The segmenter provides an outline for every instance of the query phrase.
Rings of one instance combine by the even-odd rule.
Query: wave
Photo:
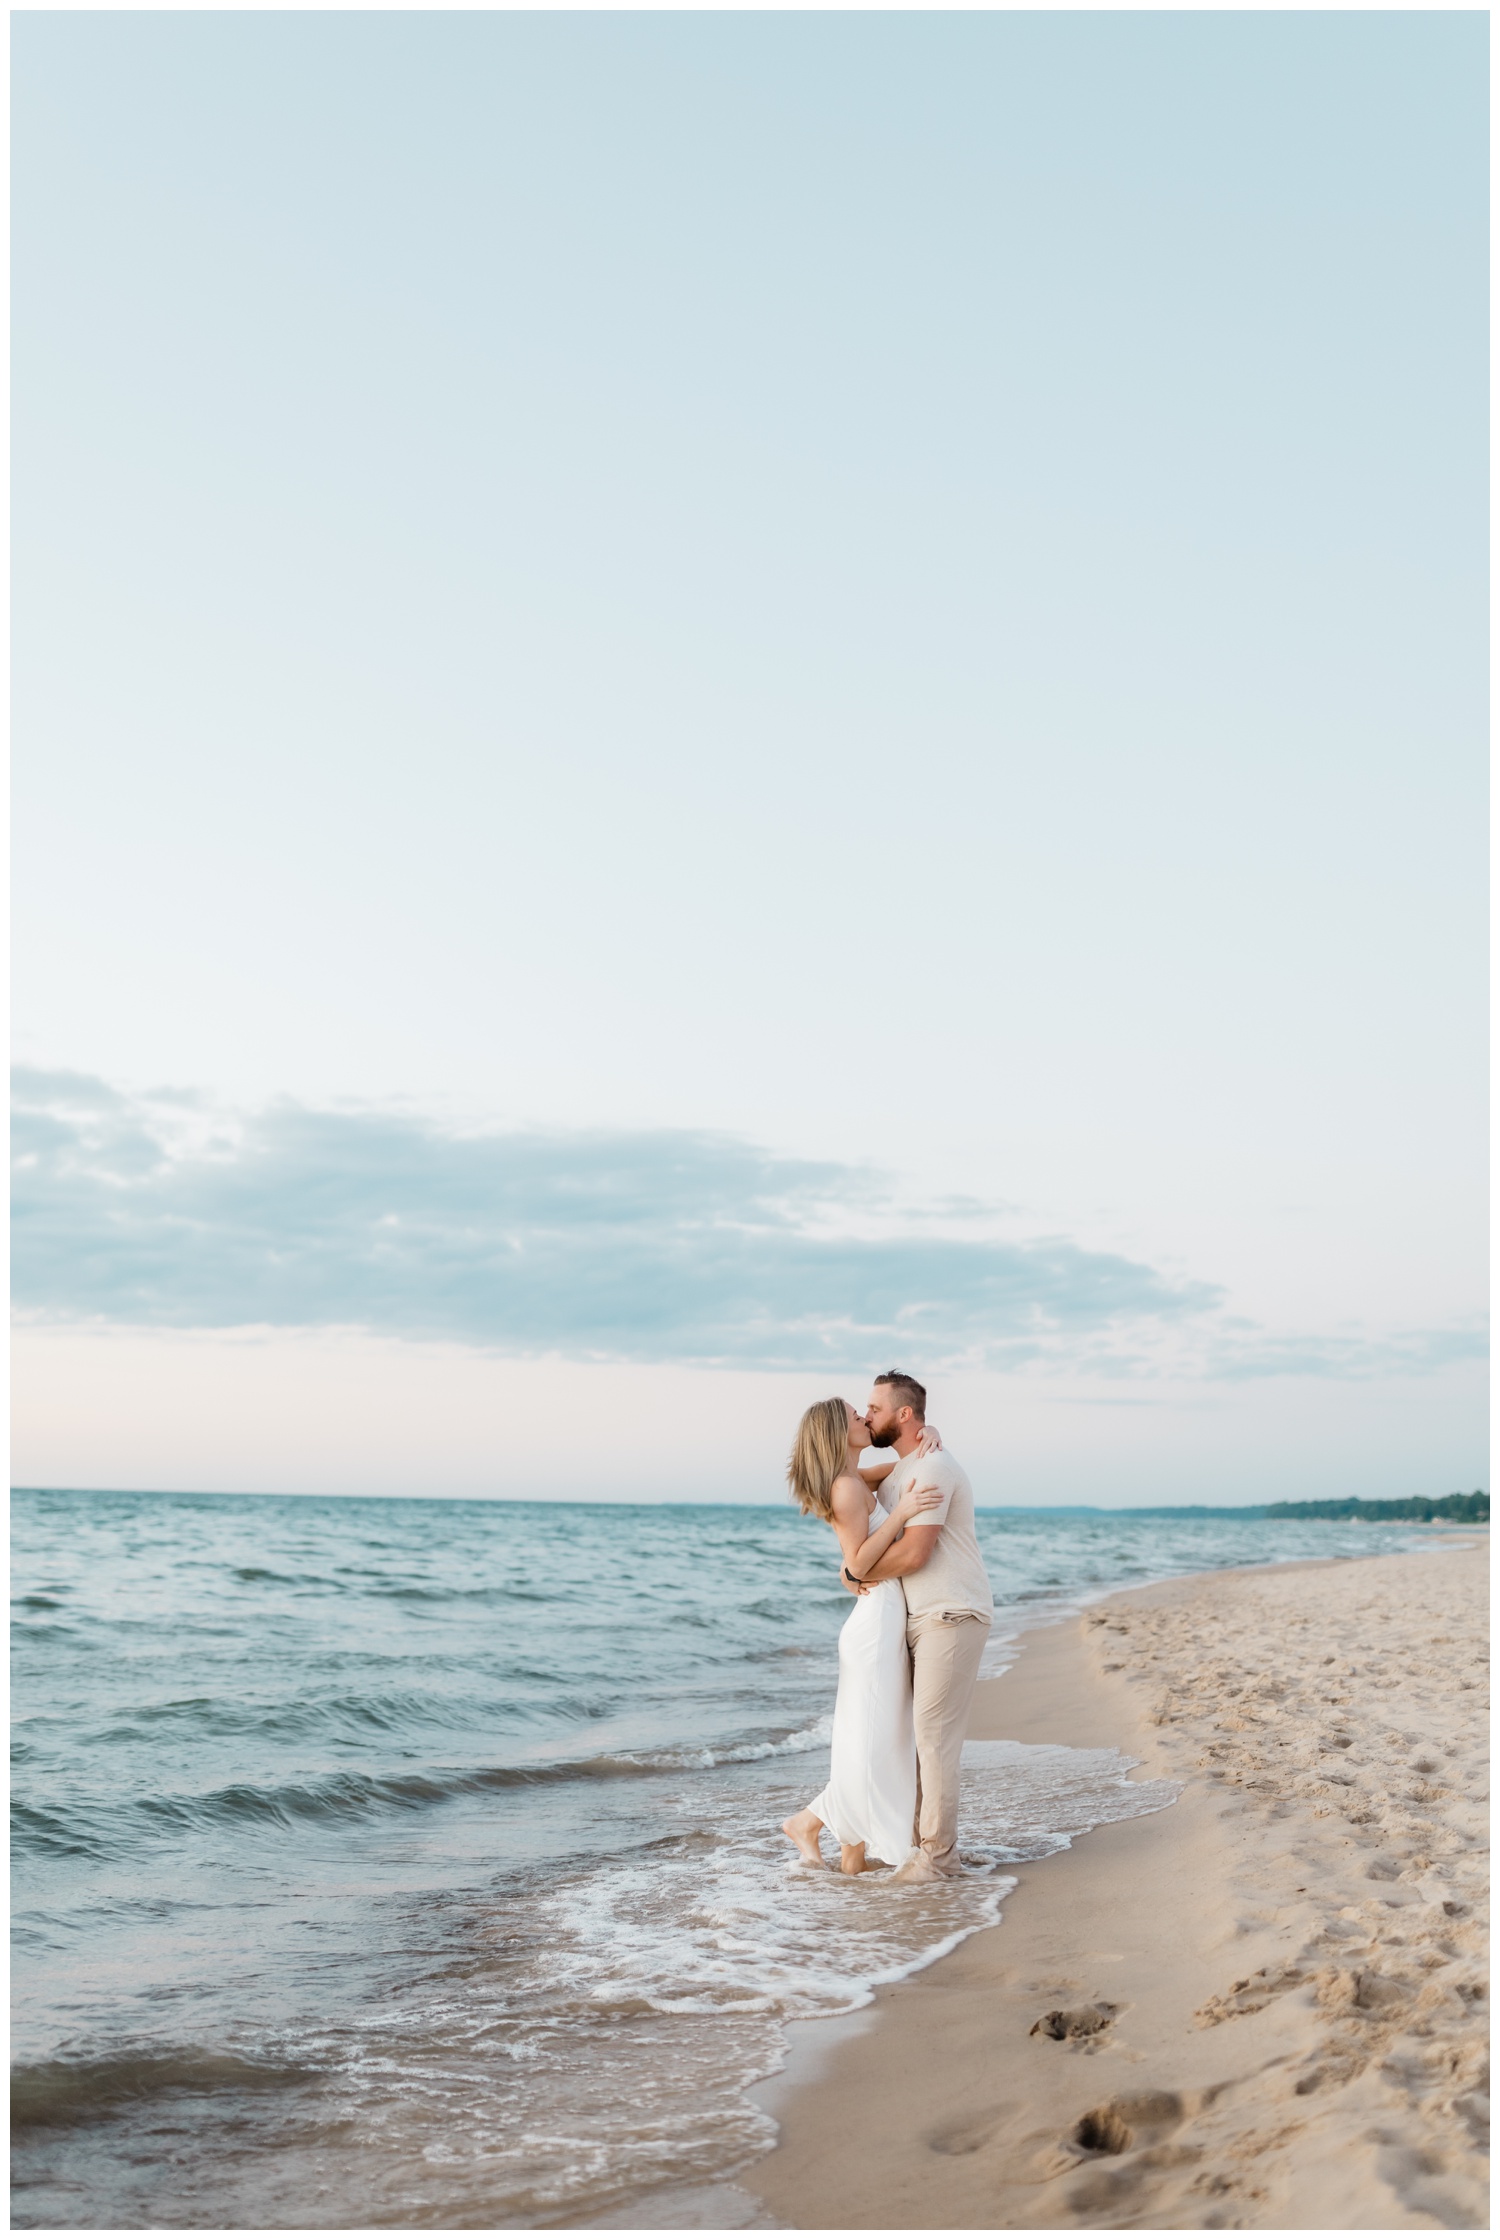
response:
[[[117,1854],[118,1845],[90,1831],[81,1816],[66,1817],[60,1813],[13,1800],[11,1808],[11,1836],[14,1853],[21,1856],[31,1853],[55,1857],[67,1856],[105,1860]]]
[[[513,1694],[497,1699],[466,1694],[446,1695],[433,1690],[411,1689],[292,1698],[268,1703],[236,1701],[228,1697],[203,1696],[124,1706],[112,1724],[89,1739],[105,1746],[148,1740],[156,1729],[176,1727],[189,1737],[307,1739],[319,1736],[366,1741],[373,1732],[410,1736],[418,1729],[476,1732],[538,1723],[587,1725],[608,1716],[610,1706],[595,1699],[554,1695],[544,1703]],[[510,1671],[506,1676],[517,1681],[533,1676]]]
[[[405,1603],[553,1603],[568,1600],[567,1586],[533,1587],[508,1576],[473,1584],[426,1583],[394,1576],[389,1571],[356,1566],[335,1566],[329,1571],[277,1570],[265,1565],[250,1563],[228,1566],[227,1577],[244,1586],[270,1586],[301,1590],[315,1589],[334,1597],[368,1597]]]
[[[101,2120],[126,2105],[172,2092],[235,2092],[286,2089],[318,2081],[320,2072],[305,2065],[256,2061],[229,2054],[214,2054],[195,2046],[168,2050],[124,2049],[106,2056],[63,2059],[17,2065],[11,2076],[11,2120],[13,2129],[66,2128]]]
[[[426,1585],[392,1580],[379,1574],[365,1575],[348,1583],[340,1582],[338,1591],[406,1604],[492,1603],[502,1607],[514,1604],[564,1604],[570,1599],[567,1585],[550,1588],[531,1588],[504,1577],[475,1586]]]
[[[300,1822],[366,1820],[385,1812],[418,1810],[467,1796],[552,1785],[651,1778],[805,1753],[827,1744],[832,1721],[826,1717],[788,1734],[713,1747],[677,1747],[489,1767],[457,1768],[380,1775],[348,1771],[274,1785],[240,1782],[198,1795],[139,1796],[109,1813],[115,1840],[101,1833],[94,1816],[14,1802],[11,1833],[17,1852],[104,1858],[119,1850],[119,1836],[130,1828],[175,1829],[266,1826],[288,1829]]]

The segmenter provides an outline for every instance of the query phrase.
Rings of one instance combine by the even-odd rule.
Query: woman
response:
[[[875,1584],[858,1597],[839,1637],[840,1678],[834,1715],[830,1781],[810,1805],[781,1824],[806,1863],[822,1867],[819,1833],[826,1825],[841,1846],[840,1871],[856,1875],[878,1861],[898,1867],[911,1851],[916,1803],[916,1762],[904,1595],[898,1579]],[[829,1399],[806,1410],[798,1429],[787,1473],[794,1497],[805,1514],[817,1515],[835,1529],[849,1573],[863,1579],[912,1518],[942,1502],[942,1493],[930,1488],[909,1492],[888,1516],[874,1491],[894,1467],[894,1460],[860,1470],[867,1434],[865,1420],[843,1399]]]

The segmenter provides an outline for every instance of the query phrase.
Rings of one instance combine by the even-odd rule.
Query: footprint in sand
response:
[[[1053,2010],[1039,2018],[1033,2025],[1029,2035],[1067,2041],[1086,2041],[1095,2039],[1109,2029],[1115,2017],[1121,2010],[1113,2003],[1102,2001],[1076,2008]]]
[[[1159,2091],[1119,2095],[1082,2115],[1072,2130],[1070,2144],[1088,2154],[1121,2155],[1141,2145],[1154,2144],[1165,2132],[1178,2127],[1189,2111],[1186,2101],[1178,2093]]]
[[[1075,2214],[1107,2209],[1121,2203],[1146,2182],[1148,2174],[1195,2162],[1202,2158],[1203,2148],[1177,2142],[1172,2136],[1189,2116],[1215,2096],[1212,2092],[1187,2096],[1161,2091],[1118,2095],[1080,2117],[1066,2143],[1073,2158],[1087,2157],[1087,2168],[1070,2187],[1066,2199]]]
[[[1258,2012],[1288,1991],[1306,1981],[1305,1971],[1293,1965],[1263,1968],[1234,1983],[1226,1993],[1213,1996],[1196,2011],[1194,2020],[1199,2028],[1213,2027],[1239,2016]]]

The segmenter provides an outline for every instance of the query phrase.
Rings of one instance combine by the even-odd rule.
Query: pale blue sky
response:
[[[366,1327],[419,1426],[438,1349],[561,1355],[606,1359],[727,1364],[744,1419],[776,1418],[893,1343],[928,1367],[999,1499],[1340,1492],[1444,1491],[1482,1476],[1486,19],[1470,15],[576,16],[24,15],[15,22],[17,1017],[35,1217],[17,1256],[40,1389],[130,1335],[140,1416],[101,1413],[87,1455],[20,1391],[20,1475],[155,1483],[176,1468],[159,1428],[178,1373],[167,1332],[266,1324],[294,1378],[297,1325]],[[324,1479],[354,1488],[386,1461],[349,1403],[329,1398]],[[705,1369],[672,1384],[683,1471],[728,1388]],[[230,1483],[241,1454],[202,1428],[180,1471]],[[492,1426],[442,1468],[467,1490],[496,1470]],[[305,1483],[293,1439],[256,1482]],[[1103,1404],[1123,1428],[1102,1444],[1077,1427]]]

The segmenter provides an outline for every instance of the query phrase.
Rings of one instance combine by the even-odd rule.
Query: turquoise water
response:
[[[847,1612],[824,1530],[782,1509],[18,1493],[13,1502],[15,2220],[23,2225],[527,2225],[590,2221],[668,2185],[716,2178],[768,2142],[744,2086],[777,2065],[786,2020],[848,2008],[998,1916],[1007,1863],[1053,1849],[1089,1825],[1166,1803],[1106,1751],[979,1751],[965,1778],[965,1883],[935,1892],[795,1870],[776,1824],[824,1781],[838,1630]],[[1017,1629],[1124,1583],[1216,1566],[1411,1545],[1411,1528],[980,1512],[980,1534],[1000,1605],[990,1663],[1004,1664]]]

